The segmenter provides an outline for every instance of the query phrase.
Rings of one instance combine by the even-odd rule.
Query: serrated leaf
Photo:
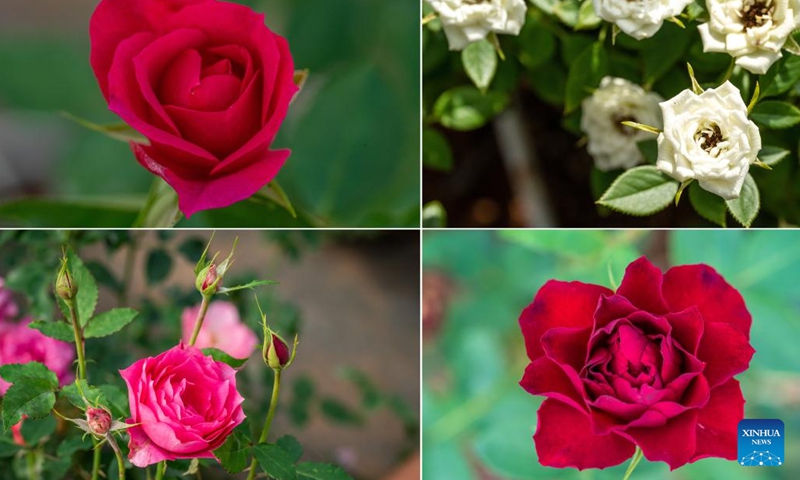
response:
[[[169,274],[172,267],[172,259],[168,253],[162,249],[155,249],[148,254],[146,265],[146,276],[148,285],[155,285],[164,281]]]
[[[497,53],[491,43],[485,39],[470,43],[461,53],[462,63],[467,74],[478,89],[485,92],[493,79],[497,69]]]
[[[79,322],[82,327],[86,325],[89,320],[93,315],[96,307],[99,293],[97,284],[90,272],[83,263],[76,253],[70,250],[68,253],[68,258],[69,268],[75,283],[78,287],[78,291],[74,301],[76,306]],[[70,314],[65,302],[59,298],[58,301],[65,319],[70,322]]]
[[[3,397],[2,415],[5,430],[18,423],[24,414],[33,419],[45,417],[49,414],[55,403],[55,391],[58,387],[58,380],[56,375],[40,362],[30,362],[25,364],[13,364],[0,366],[0,375],[5,380],[12,383]]]
[[[58,340],[65,342],[74,342],[74,333],[72,327],[64,322],[36,321],[27,325],[31,328],[39,331],[46,336]]]
[[[280,282],[269,280],[255,280],[257,281],[252,281],[246,284],[236,286],[232,287],[225,287],[219,288],[217,292],[221,294],[228,294],[235,291],[246,289],[252,289],[261,286],[278,284]]]
[[[100,314],[90,320],[84,331],[84,338],[98,338],[110,335],[119,331],[130,323],[138,314],[136,310],[129,308],[116,308]]]
[[[303,447],[295,437],[290,435],[285,435],[281,437],[276,441],[277,445],[285,450],[293,462],[299,461],[303,454]]]
[[[781,101],[768,100],[760,102],[754,107],[750,116],[758,125],[771,129],[783,129],[788,128],[800,123],[800,109],[789,103]]]
[[[290,456],[284,449],[277,445],[271,444],[261,444],[254,447],[253,453],[262,469],[270,476],[277,480],[297,480],[297,472],[293,462]]]
[[[757,216],[760,209],[760,194],[756,183],[751,174],[748,174],[743,185],[740,195],[738,199],[730,200],[726,201],[728,209],[736,220],[744,226],[749,228]]]
[[[250,452],[250,440],[244,433],[242,428],[237,428],[226,440],[224,444],[213,452],[215,457],[217,458],[224,469],[229,473],[234,474],[243,470],[247,465]]]
[[[597,202],[599,204],[620,212],[640,216],[650,215],[667,207],[673,201],[679,186],[677,182],[658,171],[655,166],[647,166],[635,167],[621,174]]]
[[[214,348],[205,348],[201,350],[205,355],[210,356],[215,360],[227,364],[233,368],[237,369],[244,365],[249,358],[242,359],[238,359],[231,356],[225,352],[221,350]]]
[[[348,474],[340,467],[330,464],[311,462],[305,462],[297,465],[297,475],[299,479],[304,480],[352,480],[352,477]]]
[[[726,227],[727,207],[724,200],[720,197],[701,188],[697,182],[693,182],[689,188],[689,196],[690,202],[697,213],[705,219],[722,227]]]
[[[757,158],[767,165],[773,166],[778,163],[789,155],[792,152],[789,150],[774,146],[763,146]]]

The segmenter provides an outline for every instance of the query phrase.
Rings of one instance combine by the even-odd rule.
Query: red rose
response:
[[[266,27],[264,17],[241,5],[213,0],[102,0],[90,21],[91,63],[103,94],[112,110],[133,128],[149,139],[150,146],[131,144],[137,159],[143,166],[169,183],[178,192],[180,209],[188,216],[200,210],[223,207],[247,198],[273,179],[290,154],[288,150],[272,151],[270,146],[287,112],[289,104],[298,89],[293,80],[294,66],[287,42]]]
[[[735,375],[747,369],[754,350],[749,343],[751,317],[740,294],[708,265],[678,266],[663,274],[644,257],[629,265],[621,285],[616,293],[603,287],[576,282],[551,281],[544,285],[519,319],[530,362],[520,383],[530,394],[548,396],[539,409],[537,430],[533,436],[541,464],[554,467],[603,468],[616,465],[631,457],[637,444],[650,461],[665,461],[673,469],[705,457],[736,458],[737,424],[743,417],[744,398]]]

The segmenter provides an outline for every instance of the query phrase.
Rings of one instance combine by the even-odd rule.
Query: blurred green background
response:
[[[773,468],[743,467],[734,462],[720,459],[704,459],[670,473],[665,463],[641,462],[631,479],[800,479],[800,351],[795,343],[800,336],[800,296],[796,287],[800,281],[800,231],[507,231],[503,232],[443,231],[426,233],[423,244],[423,446],[423,471],[425,480],[464,479],[567,479],[620,480],[629,463],[603,470],[552,469],[539,465],[532,438],[536,424],[536,412],[543,398],[529,395],[517,385],[528,362],[517,322],[520,313],[547,279],[576,280],[609,286],[620,281],[628,263],[645,254],[662,269],[681,264],[706,263],[718,270],[743,296],[753,317],[751,341],[756,351],[749,370],[739,376],[746,401],[746,418],[781,418],[785,424],[785,465]]]
[[[246,201],[225,209],[201,213],[178,225],[187,226],[418,226],[419,222],[419,3],[411,0],[238,0],[264,13],[269,27],[288,38],[297,68],[310,68],[311,77],[294,104],[274,145],[278,148],[290,148],[294,152],[277,178],[300,214],[297,221],[279,207]],[[89,64],[88,22],[98,0],[37,0],[33,2],[0,1],[0,201],[32,197],[38,200],[0,205],[0,223],[40,226],[131,226],[154,177],[137,164],[127,145],[83,128],[58,115],[61,110],[98,123],[113,123],[119,119],[108,111]],[[54,198],[71,198],[68,206],[50,202]]]

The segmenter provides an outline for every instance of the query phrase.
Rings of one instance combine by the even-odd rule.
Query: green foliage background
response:
[[[277,178],[298,211],[300,219],[293,219],[279,207],[246,201],[229,208],[201,213],[178,226],[416,226],[419,222],[419,4],[405,0],[238,0],[263,13],[270,28],[288,38],[297,68],[310,68],[311,76],[284,124],[275,146],[294,151]],[[98,123],[118,122],[118,118],[108,110],[89,65],[88,16],[85,28],[65,34],[43,31],[24,33],[0,32],[0,108],[18,110],[32,121],[55,122],[68,133],[50,177],[54,196],[71,198],[70,204],[37,201],[0,205],[0,222],[18,225],[47,226],[131,226],[154,177],[137,164],[128,146],[76,125],[57,115],[62,110]]]
[[[756,351],[749,370],[739,376],[746,401],[746,418],[781,418],[786,425],[785,465],[775,468],[747,468],[723,459],[704,459],[670,473],[666,464],[642,461],[631,478],[640,479],[800,479],[800,464],[793,458],[800,449],[800,352],[794,343],[800,334],[800,300],[796,287],[800,278],[800,231],[684,231],[664,232],[626,231],[509,231],[499,232],[428,232],[423,243],[424,272],[443,274],[451,279],[454,293],[440,331],[426,342],[423,351],[423,473],[426,480],[485,478],[481,471],[503,479],[622,479],[628,463],[604,470],[552,469],[538,464],[532,436],[536,427],[536,412],[543,398],[529,395],[517,385],[527,361],[517,321],[520,313],[547,279],[576,280],[610,286],[621,281],[626,265],[643,254],[658,251],[666,238],[666,258],[670,265],[706,263],[718,270],[743,296],[753,317],[751,341]]]

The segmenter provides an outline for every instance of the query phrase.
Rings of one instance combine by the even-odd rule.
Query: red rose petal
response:
[[[698,412],[696,433],[697,437],[697,448],[692,461],[708,457],[719,457],[733,460],[737,458],[737,428],[739,422],[744,416],[744,406],[745,402],[738,380],[730,379],[725,383],[711,390],[711,396],[705,407]]]
[[[571,377],[558,365],[547,357],[541,357],[535,361],[530,363],[526,368],[520,384],[526,391],[533,395],[540,395],[556,399],[580,409],[586,409],[580,381],[576,375]]]
[[[161,102],[165,105],[175,105],[180,106],[187,105],[191,100],[191,95],[192,89],[196,88],[200,83],[200,76],[202,64],[202,58],[199,52],[194,49],[188,49],[178,55],[167,69],[161,81],[158,90],[158,96]]]
[[[555,400],[547,399],[542,404],[538,412],[537,428],[533,437],[541,465],[558,468],[573,467],[582,470],[588,468],[605,468],[620,464],[632,456],[635,450],[634,444],[620,436],[615,434],[601,435],[594,435],[586,414]]]
[[[749,340],[751,321],[751,316],[747,309],[740,293],[730,285],[712,268],[706,265],[676,266],[665,273],[664,278],[663,294],[671,311],[678,312],[696,306],[704,318],[706,326],[711,323],[722,323],[731,325],[737,329]]]
[[[645,257],[642,257],[628,265],[617,294],[627,298],[632,304],[641,309],[656,314],[663,314],[669,311],[666,303],[662,295],[662,287],[663,277],[662,272]]]
[[[542,335],[550,329],[557,327],[587,328],[593,325],[593,315],[602,296],[611,294],[611,291],[604,287],[578,282],[565,282],[550,280],[537,293],[532,303],[522,311],[519,321],[528,355],[531,360],[535,360],[545,354],[540,340]]]
[[[742,333],[731,325],[719,323],[707,324],[698,351],[698,358],[706,363],[704,374],[712,388],[725,382],[737,374],[746,370],[755,351]]]
[[[640,428],[636,427],[629,428],[623,433],[637,443],[641,448],[644,455],[649,461],[665,461],[670,467],[671,471],[686,464],[693,457],[696,447],[697,410],[689,410],[671,419],[661,426],[655,428],[649,427]],[[678,405],[673,405],[674,409],[680,409]]]
[[[699,310],[695,306],[681,312],[665,314],[665,317],[672,327],[671,333],[673,338],[688,352],[695,355],[704,331],[704,323],[703,318]]]
[[[542,346],[547,356],[554,360],[557,364],[569,366],[577,373],[581,372],[586,362],[586,354],[587,346],[591,333],[591,328],[574,328],[556,327],[545,332],[541,339]]]
[[[639,309],[631,304],[629,300],[624,297],[617,295],[610,296],[602,296],[595,312],[594,317],[594,331],[600,330],[606,327],[613,321],[625,318]]]

